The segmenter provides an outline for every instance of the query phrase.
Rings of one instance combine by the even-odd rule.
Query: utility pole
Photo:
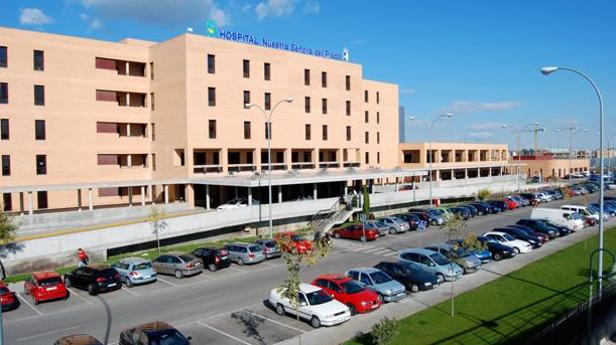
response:
[[[538,154],[538,134],[539,132],[543,132],[545,130],[542,128],[538,128],[539,124],[534,124],[535,128],[532,130],[534,133],[534,155],[537,156]]]

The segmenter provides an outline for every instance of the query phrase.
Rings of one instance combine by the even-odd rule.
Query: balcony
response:
[[[343,167],[347,168],[352,167],[360,167],[360,162],[356,162],[358,161],[354,162],[345,162],[343,163]]]
[[[271,169],[272,171],[276,171],[287,170],[287,164],[285,163],[272,163],[271,165]],[[260,167],[261,172],[267,172],[269,168],[269,163],[268,165],[267,162],[265,164],[261,164]]]
[[[146,104],[147,94],[145,93],[130,92],[110,90],[102,90],[96,89],[96,100],[102,102],[112,102],[116,103],[120,107],[126,107],[145,108]]]
[[[336,161],[322,161],[320,162],[319,163],[319,168],[323,169],[324,168],[338,168],[340,167],[340,163]]]
[[[291,149],[291,170],[301,170],[314,169],[315,165],[312,158],[313,154],[313,149]]]
[[[291,169],[296,170],[308,170],[313,169],[315,168],[315,164],[311,162],[295,162],[291,164]]]
[[[223,171],[222,166],[220,163],[220,149],[193,149],[193,174],[218,174]]]
[[[102,134],[114,134],[119,138],[147,138],[147,124],[139,123],[126,123],[104,122],[97,122],[97,133]]]
[[[228,167],[228,171],[237,173],[244,172],[252,172],[256,171],[256,165],[251,163],[246,163],[242,164],[229,164]]]
[[[211,164],[209,165],[194,165],[193,168],[193,173],[196,174],[217,174],[222,172],[222,166],[217,164]]]
[[[130,61],[97,57],[95,59],[95,65],[96,69],[99,69],[111,71],[115,71],[119,75],[127,76],[144,77],[146,76],[146,63]]]

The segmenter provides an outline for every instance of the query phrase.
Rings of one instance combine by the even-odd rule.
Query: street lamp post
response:
[[[269,238],[273,238],[273,230],[272,207],[272,183],[271,176],[272,172],[271,151],[271,143],[272,131],[271,120],[275,110],[280,104],[285,103],[292,103],[294,98],[288,98],[280,101],[276,103],[272,109],[268,113],[262,108],[258,105],[252,103],[248,103],[243,106],[247,109],[254,108],[259,110],[263,115],[266,121],[267,135],[268,169],[268,207],[269,229]]]
[[[580,76],[590,83],[595,92],[598,99],[599,107],[599,118],[600,148],[599,153],[600,167],[599,175],[600,179],[599,212],[599,236],[598,269],[598,293],[600,297],[603,290],[603,254],[604,232],[604,221],[603,217],[604,207],[604,180],[603,176],[604,170],[603,144],[604,126],[603,101],[599,88],[593,80],[586,74],[574,68],[566,67],[556,67],[552,66],[542,68],[541,73],[545,75],[561,70],[572,72]]]
[[[417,202],[416,201],[416,197],[415,182],[415,175],[413,175],[412,185],[413,193],[413,203]],[[409,116],[408,119],[409,121],[413,121],[417,118],[414,116]],[[396,179],[397,181],[397,178]],[[396,191],[397,193],[397,190]]]
[[[429,172],[429,203],[431,208],[433,206],[432,187],[432,154],[433,156],[432,148],[432,132],[434,124],[440,119],[445,117],[449,118],[453,117],[453,114],[449,113],[445,113],[435,118],[431,123],[429,130],[429,148],[428,152]]]

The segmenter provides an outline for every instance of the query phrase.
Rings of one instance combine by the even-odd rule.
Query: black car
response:
[[[227,249],[223,248],[202,247],[197,249],[193,250],[192,254],[196,257],[202,260],[205,267],[207,267],[209,271],[213,272],[219,269],[229,267],[231,263]]]
[[[480,215],[486,215],[491,214],[499,212],[489,204],[488,203],[478,202],[473,202],[467,205],[469,205],[475,207]]]
[[[529,193],[521,193],[520,196],[528,200],[531,204],[531,205],[540,203],[540,201],[535,194]]]
[[[556,236],[564,236],[570,233],[569,229],[562,227],[556,227],[549,224],[542,220],[536,219],[522,219],[517,222],[518,224],[527,226],[531,228],[536,231],[548,234],[552,231],[556,233]]]
[[[438,281],[435,275],[424,271],[418,266],[409,262],[381,262],[374,266],[375,267],[389,274],[392,278],[405,286],[408,291],[415,293],[419,291],[423,291],[432,289],[438,286]]]
[[[119,344],[120,345],[190,345],[191,337],[186,337],[175,328],[164,322],[160,321],[156,321],[150,323],[123,330],[120,335]]]
[[[428,224],[426,225],[438,225],[438,220],[435,216],[435,215],[431,213],[428,209],[416,208],[411,208],[407,211],[410,213],[420,213],[425,214],[428,218]]]
[[[393,216],[398,217],[404,220],[409,223],[410,229],[411,230],[417,230],[418,227],[420,222],[422,221],[420,217],[416,214],[407,213],[403,213],[401,214],[397,214]]]
[[[527,234],[538,238],[544,243],[556,236],[556,232],[552,232],[552,234],[548,233],[549,234],[539,232],[529,227],[522,225],[518,224],[514,224],[512,225],[508,225],[505,227],[509,228],[513,228],[521,230]]]
[[[106,292],[121,289],[122,283],[119,273],[113,268],[105,264],[91,264],[91,265],[80,267],[64,275],[64,282],[66,287],[73,287],[88,291],[89,295],[95,295],[101,292]]]
[[[499,212],[503,212],[509,209],[508,208],[507,204],[504,201],[500,200],[491,200],[486,202],[491,205],[491,206],[499,210]]]
[[[492,230],[506,233],[512,236],[513,238],[528,242],[533,249],[541,247],[542,243],[540,239],[534,236],[527,234],[526,232],[519,229],[507,227],[497,228]]]
[[[514,257],[516,254],[514,250],[510,247],[502,244],[492,239],[486,237],[480,236],[482,237],[478,237],[478,240],[485,244],[492,255],[492,258],[497,261],[508,258]]]
[[[416,215],[422,220],[426,223],[426,227],[432,224],[432,218],[429,214],[429,213],[425,211],[421,212],[417,211],[409,211],[409,214],[413,214]]]
[[[458,206],[467,209],[469,212],[471,217],[474,217],[479,214],[479,210],[475,207],[469,204],[463,204]]]
[[[470,212],[468,209],[460,207],[452,207],[447,209],[449,210],[449,211],[459,216],[464,220],[468,220],[471,216]]]

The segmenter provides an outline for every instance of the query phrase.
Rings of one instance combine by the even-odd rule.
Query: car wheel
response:
[[[416,293],[420,290],[418,285],[416,284],[411,284],[410,289],[410,290],[412,293]]]
[[[93,284],[89,284],[87,288],[89,294],[93,296],[94,296],[98,293],[97,292]]]
[[[311,326],[314,328],[320,328],[321,324],[321,323],[318,317],[314,316],[311,319]]]
[[[128,288],[132,288],[133,287],[133,283],[132,282],[130,279],[130,278],[127,277],[125,283],[125,284]]]
[[[208,265],[208,270],[211,272],[215,272],[217,269],[216,265],[212,263]]]
[[[243,266],[244,264],[244,260],[241,258],[239,258],[237,262],[237,263],[239,266]]]
[[[520,252],[519,248],[515,247],[514,246],[513,250],[516,255],[519,254],[520,254]]]
[[[430,224],[434,226],[438,225],[438,222],[436,220],[432,220],[431,222],[430,220]]]
[[[348,305],[347,303],[347,307],[349,308],[351,315],[356,315],[357,313],[353,305],[349,303]]]
[[[494,255],[493,254],[494,260],[499,261],[502,259],[502,258],[500,253],[496,253]]]
[[[34,305],[39,305],[40,303],[40,301],[36,298],[34,296],[33,301]]]
[[[437,280],[439,283],[440,284],[444,282],[445,282],[445,279],[444,275],[439,273],[440,274],[436,274]]]
[[[183,278],[183,274],[181,270],[175,270],[174,275],[176,279],[181,279]]]
[[[283,316],[285,315],[285,311],[283,305],[279,303],[279,304],[276,305],[276,312],[279,316]]]
[[[64,280],[64,284],[66,288],[71,288],[72,285],[70,280],[69,278],[65,278]]]
[[[335,234],[334,232],[334,238],[339,239],[340,238],[340,234],[336,232]]]
[[[389,230],[390,235],[391,234],[395,234],[396,230],[392,228]]]

